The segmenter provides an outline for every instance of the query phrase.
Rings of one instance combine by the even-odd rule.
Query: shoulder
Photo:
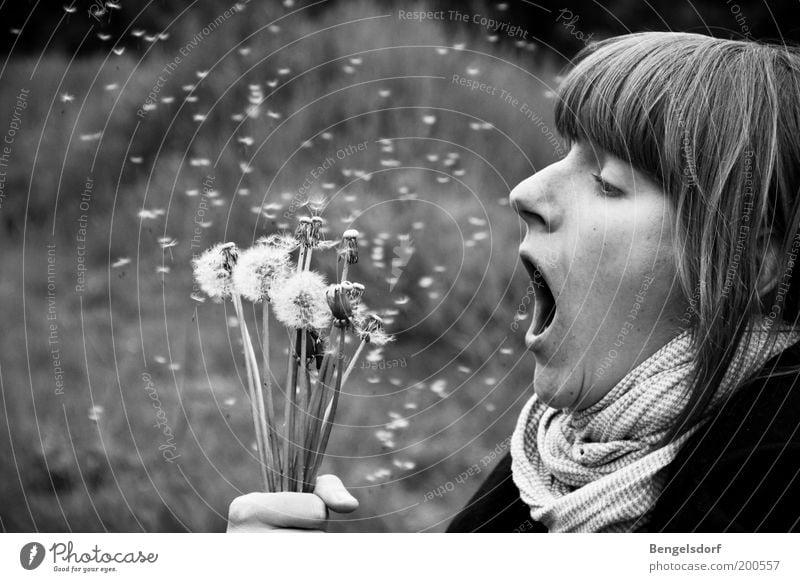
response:
[[[451,533],[481,532],[530,533],[542,533],[547,531],[545,527],[531,518],[529,508],[520,498],[519,491],[513,481],[511,467],[511,454],[506,453],[464,508],[455,517],[446,530]]]
[[[665,472],[665,486],[652,514],[648,529],[655,531],[764,531],[783,532],[800,530],[800,510],[795,501],[800,494],[800,375],[780,373],[779,368],[800,363],[800,348],[793,346],[767,364],[766,371],[772,371],[771,376],[746,383],[707,424],[689,439]]]

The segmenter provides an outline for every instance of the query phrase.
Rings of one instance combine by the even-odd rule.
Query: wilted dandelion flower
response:
[[[278,320],[287,327],[323,329],[329,325],[331,320],[331,315],[326,298],[326,283],[324,278],[319,274],[312,271],[301,271],[290,276],[273,289],[271,296],[275,315]]]
[[[289,257],[287,253],[280,248],[259,244],[242,252],[233,271],[232,280],[234,288],[246,299],[255,303],[270,299],[270,291],[275,283],[288,276],[290,267]]]
[[[310,240],[311,246],[317,246],[320,240],[321,229],[323,224],[323,219],[318,216],[311,216],[311,223]]]
[[[342,248],[341,253],[348,264],[354,264],[358,262],[358,245],[359,231],[354,229],[348,229],[343,234]]]
[[[349,286],[345,290],[350,303],[353,307],[357,307],[361,302],[365,289],[364,285],[357,283],[350,283]]]
[[[326,291],[326,299],[334,319],[339,322],[343,322],[345,326],[348,324],[353,314],[353,310],[349,298],[348,290],[352,288],[352,284],[348,282],[330,285]]]
[[[233,289],[232,278],[232,271],[238,257],[238,249],[234,243],[215,244],[199,256],[193,259],[194,275],[196,282],[207,295],[217,302],[230,297]]]
[[[382,346],[394,339],[389,334],[385,333],[384,322],[381,318],[371,313],[366,315],[360,323],[358,330],[362,340],[376,346]]]
[[[298,222],[298,225],[295,232],[295,237],[299,244],[305,247],[311,246],[312,222],[309,217],[301,217]]]

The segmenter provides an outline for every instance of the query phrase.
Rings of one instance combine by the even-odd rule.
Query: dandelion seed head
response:
[[[331,314],[326,298],[327,285],[323,276],[313,271],[301,271],[290,276],[273,289],[271,295],[274,312],[277,318],[283,325],[293,328],[307,328],[322,329],[327,327],[331,320]]]
[[[246,299],[255,303],[270,299],[270,291],[275,284],[288,276],[290,268],[290,260],[288,254],[279,248],[261,244],[257,244],[241,253],[233,270],[232,279],[234,289]]]
[[[192,260],[195,280],[203,291],[211,298],[218,302],[230,297],[233,289],[231,273],[238,257],[238,250],[233,242],[223,244],[216,244],[197,257]]]

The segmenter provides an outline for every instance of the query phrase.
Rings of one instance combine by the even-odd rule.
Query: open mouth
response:
[[[544,274],[537,264],[527,257],[521,257],[531,277],[532,286],[534,293],[534,306],[533,321],[531,329],[532,333],[537,336],[542,334],[551,324],[554,318],[556,310],[556,303],[555,298]]]

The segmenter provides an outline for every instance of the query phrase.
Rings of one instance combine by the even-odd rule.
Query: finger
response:
[[[358,500],[349,493],[339,478],[333,475],[320,475],[317,480],[314,493],[321,498],[325,505],[335,512],[342,513],[349,513],[357,509],[359,504]]]
[[[315,495],[307,493],[284,492],[274,493],[252,493],[236,498],[231,505],[229,521],[239,528],[252,524],[257,527],[264,525],[279,528],[324,529],[327,516],[327,508],[321,498]]]
[[[260,524],[249,523],[238,526],[229,526],[227,532],[228,533],[328,533],[324,530],[320,529],[281,528],[277,528]]]

